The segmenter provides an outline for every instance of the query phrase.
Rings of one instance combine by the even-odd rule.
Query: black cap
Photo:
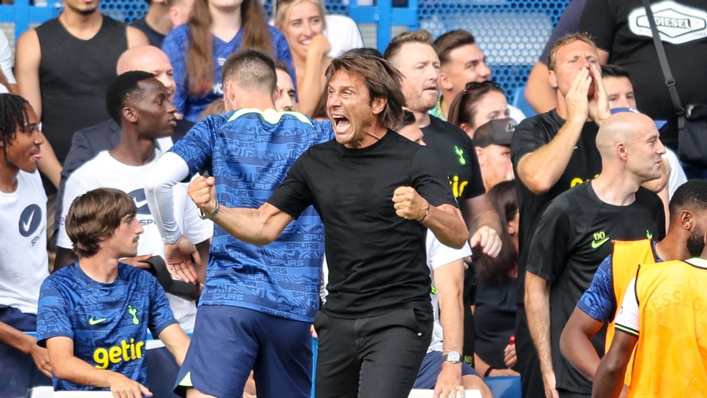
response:
[[[507,146],[511,145],[512,136],[515,130],[517,124],[516,120],[509,118],[491,120],[478,128],[475,132],[473,140],[475,146],[482,147],[486,147],[492,144]]]

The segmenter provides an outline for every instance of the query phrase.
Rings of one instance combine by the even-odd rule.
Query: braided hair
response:
[[[29,119],[28,108],[29,104],[27,100],[20,96],[14,94],[6,93],[0,95],[0,138],[6,147],[13,140],[18,127],[23,128],[29,123]]]

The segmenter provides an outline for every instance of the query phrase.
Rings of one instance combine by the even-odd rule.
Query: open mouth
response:
[[[42,154],[38,152],[31,154],[31,159],[37,162],[42,159]]]
[[[341,115],[332,115],[333,123],[335,131],[340,132],[346,131],[349,127],[350,127],[351,123],[349,119]]]

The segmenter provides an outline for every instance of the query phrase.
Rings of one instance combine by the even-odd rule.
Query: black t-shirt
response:
[[[611,252],[611,240],[633,240],[649,238],[660,240],[665,236],[665,218],[662,201],[655,193],[640,187],[633,204],[625,206],[616,206],[600,201],[591,183],[587,183],[560,195],[549,205],[542,216],[530,246],[527,271],[551,282],[550,297],[551,346],[557,387],[582,394],[591,394],[593,384],[581,375],[561,354],[559,343],[562,331],[582,294],[588,289],[599,265]],[[600,357],[604,354],[605,329],[603,329],[591,340]]]
[[[641,0],[587,0],[580,24],[580,30],[591,34],[597,46],[611,54],[607,63],[621,66],[630,73],[639,110],[655,119],[668,120],[668,125],[661,130],[661,139],[665,145],[677,149],[677,120],[660,66],[646,14]],[[707,102],[707,1],[703,0],[649,0],[657,24],[682,105]]]
[[[500,369],[506,368],[504,360],[504,350],[509,343],[510,336],[514,335],[516,314],[516,290],[517,278],[508,277],[501,285],[490,285],[481,281],[477,282],[475,320],[475,331],[476,339],[475,346],[476,352],[486,363],[495,368]]]
[[[345,318],[379,315],[398,308],[411,307],[431,314],[430,297],[431,280],[426,260],[426,228],[419,222],[402,218],[396,215],[392,200],[394,190],[402,186],[411,186],[432,205],[456,204],[443,173],[429,149],[411,141],[390,130],[379,142],[362,149],[349,149],[334,141],[315,146],[306,151],[292,166],[285,181],[277,188],[268,202],[295,218],[309,205],[313,205],[323,220],[325,231],[325,248],[329,272],[328,295],[323,310],[329,316]]]
[[[424,135],[423,139],[445,171],[454,195],[460,202],[476,197],[485,193],[483,182],[478,160],[473,142],[465,132],[452,124],[430,115],[431,124],[421,129]]]
[[[529,245],[545,207],[555,198],[572,187],[595,178],[601,171],[601,158],[595,143],[598,127],[594,122],[585,123],[567,167],[556,184],[546,194],[536,195],[525,186],[518,177],[516,181],[520,216],[519,235],[519,247],[520,251],[518,275],[518,285],[517,302],[522,305],[524,298],[524,281]],[[512,139],[511,154],[515,175],[518,176],[517,167],[518,161],[524,156],[548,144],[566,122],[554,110],[524,120],[517,126]]]

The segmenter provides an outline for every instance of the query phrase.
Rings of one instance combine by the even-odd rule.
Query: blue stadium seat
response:
[[[526,117],[531,117],[537,114],[535,111],[527,101],[525,97],[525,89],[527,88],[523,86],[516,89],[515,90],[511,99],[510,104],[519,109],[524,113]]]
[[[492,393],[495,398],[521,398],[521,381],[520,376],[495,376],[493,377],[487,377],[483,380],[489,387]]]

